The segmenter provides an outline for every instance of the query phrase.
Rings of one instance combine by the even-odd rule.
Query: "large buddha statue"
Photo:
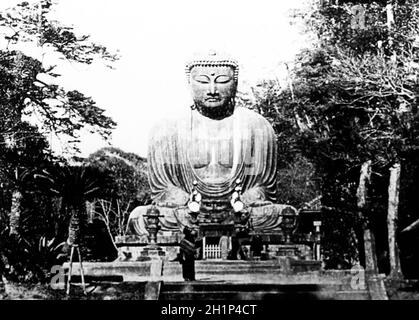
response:
[[[239,70],[237,62],[228,57],[213,52],[196,59],[187,64],[186,71],[194,102],[188,117],[161,121],[151,132],[148,155],[148,172],[153,201],[160,213],[160,232],[177,232],[188,226],[203,222],[224,224],[231,223],[250,223],[254,232],[273,232],[281,230],[281,220],[284,209],[296,214],[296,210],[292,206],[276,204],[276,176],[277,150],[275,133],[269,122],[259,114],[244,107],[236,107],[235,102]],[[149,206],[135,208],[129,219],[129,233],[140,236],[147,235],[145,215]],[[188,206],[195,197],[199,207]],[[193,217],[192,211],[199,211],[198,222]]]

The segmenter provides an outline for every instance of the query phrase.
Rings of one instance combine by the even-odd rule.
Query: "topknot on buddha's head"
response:
[[[217,52],[213,50],[206,53],[201,53],[195,54],[193,58],[186,64],[186,70],[187,77],[189,81],[191,71],[193,68],[198,66],[205,67],[211,67],[226,66],[232,68],[234,72],[234,79],[237,83],[238,80],[239,66],[236,60],[232,58],[227,54]]]

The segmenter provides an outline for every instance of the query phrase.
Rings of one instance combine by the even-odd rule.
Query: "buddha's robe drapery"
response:
[[[187,203],[194,179],[198,182],[197,189],[204,199],[225,199],[231,196],[237,179],[241,179],[245,201],[250,202],[257,200],[275,201],[276,175],[276,138],[273,129],[267,120],[253,111],[243,108],[237,108],[231,117],[220,120],[212,120],[201,115],[196,110],[192,111],[191,118],[178,121],[165,121],[155,128],[151,137],[148,156],[149,170],[149,182],[151,187],[153,199],[158,203],[174,203],[178,205],[183,205]]]
[[[242,201],[249,207],[254,230],[278,230],[281,220],[281,213],[283,209],[291,206],[274,204],[276,197],[276,174],[277,148],[274,130],[267,120],[260,115],[246,108],[238,107],[230,117],[220,120],[213,120],[203,116],[197,110],[192,110],[189,118],[178,120],[164,120],[152,131],[149,143],[148,162],[148,174],[153,198],[164,218],[160,219],[162,231],[178,229],[187,224],[188,217],[187,210],[178,208],[186,205],[193,187],[193,182],[197,181],[196,189],[202,196],[203,201],[229,201],[234,191],[237,179],[242,180]],[[138,207],[130,214],[129,229],[132,233],[139,235],[147,234],[143,217],[148,207]]]

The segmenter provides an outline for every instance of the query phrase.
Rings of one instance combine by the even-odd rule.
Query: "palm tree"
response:
[[[36,176],[47,182],[48,190],[56,196],[62,197],[62,204],[70,215],[70,220],[67,243],[71,247],[69,275],[67,281],[67,294],[70,294],[70,287],[72,271],[72,267],[74,251],[76,250],[78,255],[80,266],[83,290],[86,295],[82,259],[79,247],[82,237],[81,231],[84,218],[86,214],[86,201],[92,200],[99,192],[98,182],[100,176],[98,170],[87,166],[65,166],[63,167],[57,167],[49,172],[45,172]]]
[[[36,174],[37,178],[43,179],[46,183],[47,188],[53,195],[61,198],[62,205],[70,215],[70,221],[67,242],[70,245],[79,245],[81,240],[82,220],[83,222],[86,212],[86,202],[95,198],[99,192],[98,184],[100,177],[100,172],[92,167],[84,166],[58,166],[47,172],[46,170],[41,174]]]

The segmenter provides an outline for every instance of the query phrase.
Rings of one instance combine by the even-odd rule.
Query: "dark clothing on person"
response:
[[[258,257],[262,256],[263,244],[261,237],[257,235],[256,235],[252,237],[251,241],[250,250],[253,256]]]
[[[184,239],[181,240],[180,245],[179,261],[182,265],[182,274],[185,281],[195,281],[195,252],[196,254],[195,245],[195,241],[194,237],[189,229],[185,228],[184,233],[185,235]]]

